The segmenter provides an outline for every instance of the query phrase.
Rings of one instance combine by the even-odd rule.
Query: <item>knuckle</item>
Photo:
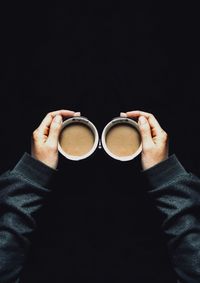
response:
[[[38,137],[38,129],[36,129],[35,131],[34,129],[32,136],[35,141]]]
[[[149,118],[154,119],[155,119],[155,116],[151,113],[149,113]]]
[[[162,139],[165,141],[169,140],[168,139],[168,135],[163,129],[162,134]]]
[[[57,122],[53,122],[55,123],[52,123],[51,128],[53,131],[57,131],[60,127],[60,126]]]
[[[140,123],[139,127],[140,125],[140,130],[142,131],[146,131],[146,129],[148,129],[149,124],[148,123],[145,119],[145,122],[144,123]]]
[[[62,120],[58,120],[60,121],[56,120],[57,121],[53,120],[55,121],[52,123],[52,127],[57,130],[61,128]]]
[[[53,112],[49,112],[47,115],[48,117],[52,117],[53,116]]]
[[[141,134],[144,134],[145,130],[146,129],[144,125],[140,125],[140,130]]]

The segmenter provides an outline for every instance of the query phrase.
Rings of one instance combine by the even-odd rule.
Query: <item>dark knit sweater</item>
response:
[[[9,283],[18,282],[30,245],[30,238],[32,233],[36,227],[35,215],[42,205],[46,196],[49,192],[48,186],[55,171],[42,163],[34,159],[28,154],[26,153],[12,171],[8,171],[0,177],[0,283]]]
[[[166,236],[166,242],[171,260],[179,282],[186,282],[195,283],[200,282],[200,222],[199,218],[200,212],[200,180],[193,175],[186,172],[174,155],[166,160],[147,170],[141,173],[149,180],[148,194],[155,201],[155,205],[162,215],[162,229]],[[46,196],[50,191],[49,186],[51,179],[56,171],[36,160],[26,153],[14,168],[0,177],[0,283],[14,283],[18,282],[30,245],[30,238],[32,233],[36,227],[36,214],[43,204]]]
[[[143,172],[149,180],[148,194],[153,198],[155,205],[161,214],[163,220],[162,225],[162,229],[165,234],[169,254],[175,271],[177,275],[177,282],[186,283],[195,283],[200,282],[200,181],[197,177],[190,173],[188,174],[173,154],[167,160],[160,163],[146,171]]]

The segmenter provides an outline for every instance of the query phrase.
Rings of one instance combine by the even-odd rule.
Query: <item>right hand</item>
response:
[[[60,110],[48,113],[41,123],[39,127],[33,132],[32,140],[31,155],[36,159],[42,162],[48,166],[54,169],[58,168],[57,167],[58,161],[58,141],[61,128],[62,124],[62,118],[70,117],[75,116],[80,116],[80,112],[76,112],[68,110]]]
[[[145,170],[150,168],[151,167],[168,158],[168,137],[167,133],[163,130],[156,119],[153,114],[142,111],[130,111],[125,113],[121,113],[121,116],[125,116],[131,118],[138,118],[138,122],[141,134],[142,140],[142,148],[143,146],[142,154],[142,160],[141,158],[142,168]]]

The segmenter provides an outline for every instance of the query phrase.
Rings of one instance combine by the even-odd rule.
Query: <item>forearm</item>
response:
[[[200,183],[199,179],[191,174],[188,174],[174,156],[172,156],[166,161],[143,173],[147,176],[150,183],[149,194],[153,199],[157,208],[161,214],[162,218],[162,228],[166,236],[167,243],[170,256],[175,270],[179,278],[180,282],[200,282],[200,222],[198,218],[200,211]]]
[[[53,170],[33,159],[28,155],[26,153],[13,170],[1,176],[0,181],[0,283],[16,282],[23,267],[24,262],[26,258],[30,243],[30,237],[35,229],[36,227],[36,214],[43,204],[45,198],[49,191],[46,187],[48,186],[48,183],[53,174]]]

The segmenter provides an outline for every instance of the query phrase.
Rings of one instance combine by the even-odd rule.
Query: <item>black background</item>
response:
[[[1,8],[1,66],[0,89],[1,107],[0,140],[1,172],[13,167],[25,150],[30,153],[30,139],[32,133],[49,110],[66,109],[79,111],[96,125],[100,134],[105,124],[122,111],[141,109],[153,113],[170,136],[170,153],[175,153],[187,170],[199,175],[199,141],[199,107],[198,103],[199,83],[199,19],[197,6],[188,5],[165,5],[142,2],[135,4],[127,2],[119,4],[113,2],[74,1],[70,3],[49,5],[23,4],[4,4]],[[33,237],[33,243],[23,275],[23,282],[175,282],[160,227],[160,219],[145,191],[146,185],[140,174],[140,157],[131,162],[122,163],[111,159],[101,150],[97,150],[92,157],[80,162],[74,162],[60,158],[57,180],[52,193],[38,220],[38,228]]]

